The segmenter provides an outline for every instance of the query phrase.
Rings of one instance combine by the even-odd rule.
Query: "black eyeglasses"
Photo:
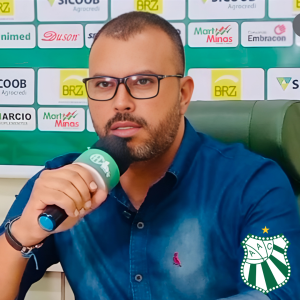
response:
[[[126,89],[131,96],[136,99],[150,99],[155,97],[158,95],[160,87],[160,81],[165,78],[172,77],[183,78],[183,75],[165,75],[143,74],[136,74],[138,75],[133,75],[122,78],[103,76],[99,76],[88,78],[82,80],[85,85],[87,93],[89,98],[96,101],[107,101],[112,99],[116,94],[119,86],[122,82],[125,85]]]

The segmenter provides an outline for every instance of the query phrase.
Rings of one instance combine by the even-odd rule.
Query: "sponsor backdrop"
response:
[[[0,177],[35,172],[49,159],[70,152],[83,152],[97,140],[88,108],[86,93],[82,79],[88,76],[88,56],[95,34],[109,20],[123,13],[135,10],[156,13],[166,19],[178,30],[185,46],[187,66],[186,73],[194,78],[196,85],[193,101],[209,100],[213,101],[228,100],[237,100],[300,99],[300,38],[293,33],[292,22],[294,18],[300,11],[300,0],[0,0]]]

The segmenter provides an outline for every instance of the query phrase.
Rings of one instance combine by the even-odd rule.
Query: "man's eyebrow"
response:
[[[126,75],[129,76],[139,74],[153,74],[155,75],[159,73],[149,70],[140,70],[142,71],[134,72],[133,73]],[[110,77],[114,77],[116,76],[109,75],[102,73],[96,73],[92,76],[90,77],[105,76]]]

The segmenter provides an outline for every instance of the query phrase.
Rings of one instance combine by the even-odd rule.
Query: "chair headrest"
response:
[[[226,143],[230,143],[239,142],[244,144],[246,148],[263,156],[274,160],[279,164],[290,178],[300,183],[300,101],[276,100],[270,100],[266,101],[194,101],[190,103],[186,116],[196,130],[204,133]]]

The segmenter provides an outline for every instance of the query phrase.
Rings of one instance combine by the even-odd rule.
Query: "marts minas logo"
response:
[[[149,12],[157,14],[162,14],[163,12],[163,0],[134,0],[134,6],[136,11],[140,11]]]
[[[241,100],[242,94],[242,70],[228,70],[212,70],[212,100]]]
[[[15,0],[0,0],[0,19],[3,16],[13,16],[14,14],[14,12]]]
[[[231,25],[229,25],[225,27],[223,26],[219,28],[203,29],[202,27],[196,28],[195,27],[194,35],[207,35],[207,39],[206,42],[209,43],[215,43],[220,44],[227,43],[231,43],[233,42],[233,38],[232,36],[228,36],[229,32],[232,30]]]
[[[46,120],[55,120],[55,127],[70,127],[74,128],[79,127],[79,122],[75,122],[75,120],[78,114],[77,111],[73,111],[75,112],[69,112],[65,114],[65,113],[52,114],[49,112],[44,112],[43,119]]]

